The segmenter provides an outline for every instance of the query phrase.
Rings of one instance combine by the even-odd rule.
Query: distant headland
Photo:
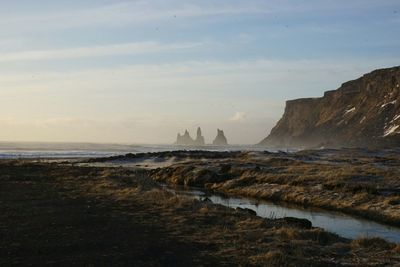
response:
[[[197,130],[197,134],[195,139],[193,139],[187,129],[184,133],[182,136],[179,132],[177,135],[177,138],[175,144],[179,145],[194,146],[202,146],[206,144],[205,139],[203,135],[200,127],[198,127]],[[217,129],[217,135],[212,143],[214,145],[228,145],[228,143],[227,139],[224,134],[223,130]]]

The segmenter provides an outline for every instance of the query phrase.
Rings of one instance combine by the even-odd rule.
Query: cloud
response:
[[[42,50],[25,51],[6,53],[0,53],[0,62],[21,61],[49,60],[62,59],[72,59],[93,57],[112,56],[122,55],[143,54],[164,52],[176,50],[182,50],[195,48],[201,46],[202,43],[185,42],[183,43],[169,43],[163,44],[156,42],[132,42],[134,43],[113,44],[109,45],[97,46],[80,47],[64,49]]]
[[[242,122],[246,119],[247,115],[245,112],[236,112],[233,116],[229,118],[229,121],[232,122]]]

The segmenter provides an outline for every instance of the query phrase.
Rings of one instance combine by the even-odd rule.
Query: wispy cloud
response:
[[[107,27],[127,25],[137,23],[162,21],[165,20],[183,19],[223,15],[232,15],[264,13],[269,12],[265,4],[261,1],[242,2],[240,1],[229,1],[207,2],[185,1],[185,4],[180,1],[156,1],[129,1],[92,7],[83,9],[72,9],[60,12],[59,11],[34,13],[28,14],[14,14],[11,16],[4,14],[0,19],[0,24],[21,29],[30,29],[41,30],[71,28],[103,25]]]
[[[17,9],[12,12],[0,12],[0,26],[2,30],[0,34],[5,36],[25,33],[48,32],[58,32],[69,29],[109,30],[116,27],[137,26],[137,31],[144,25],[161,26],[165,23],[174,23],[183,25],[196,23],[200,21],[208,21],[210,17],[221,20],[234,16],[248,16],[259,15],[272,18],[278,18],[284,22],[289,21],[295,17],[307,18],[323,12],[331,13],[333,12],[340,13],[348,11],[362,13],[366,10],[382,8],[392,9],[398,7],[398,0],[377,1],[373,0],[335,1],[324,1],[312,0],[308,1],[274,0],[265,1],[257,0],[239,1],[241,0],[200,1],[190,0],[186,1],[172,0],[168,1],[156,0],[148,1],[140,0],[138,1],[130,1],[99,3],[86,8],[74,3],[59,9],[41,9],[37,8],[26,13]],[[297,28],[304,27],[320,31],[332,28],[321,25],[317,19],[317,25],[296,25]],[[382,23],[393,20],[385,17]],[[337,26],[347,28],[348,24]]]
[[[94,57],[110,56],[153,53],[166,52],[176,50],[182,50],[195,48],[201,46],[203,43],[193,43],[189,42],[181,43],[167,43],[163,44],[156,42],[138,42],[132,43],[117,44],[98,46],[80,47],[63,49],[43,50],[22,51],[18,52],[0,53],[0,62],[19,61],[49,60],[60,59],[72,59]]]

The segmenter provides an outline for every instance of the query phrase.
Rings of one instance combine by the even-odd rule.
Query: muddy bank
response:
[[[294,219],[262,219],[242,210],[237,211],[188,198],[176,196],[164,190],[147,177],[145,171],[116,168],[83,167],[16,161],[1,161],[0,166],[0,254],[0,265],[119,265],[152,266],[234,266],[238,265],[261,266],[360,266],[393,265],[400,263],[399,247],[379,239],[362,239],[351,241],[310,226],[307,222]]]

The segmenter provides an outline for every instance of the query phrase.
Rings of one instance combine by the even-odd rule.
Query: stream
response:
[[[361,237],[379,237],[395,243],[400,243],[400,228],[390,226],[382,224],[358,217],[351,216],[343,213],[314,208],[303,208],[298,206],[286,205],[283,203],[276,203],[260,200],[236,197],[228,197],[212,193],[206,192],[200,189],[194,188],[174,188],[163,185],[167,190],[175,194],[192,197],[200,200],[207,197],[212,203],[222,205],[231,208],[247,208],[256,212],[258,217],[267,218],[272,218],[294,217],[307,219],[312,222],[313,227],[320,227],[330,232],[335,233],[345,238],[354,239]]]

